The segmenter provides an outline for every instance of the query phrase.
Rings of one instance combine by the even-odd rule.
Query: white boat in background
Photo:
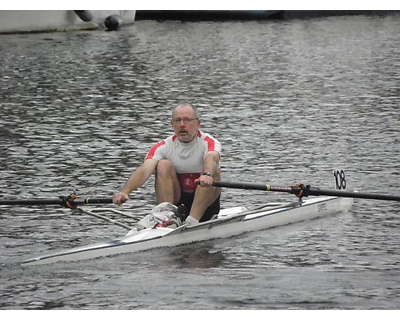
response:
[[[136,10],[0,10],[0,33],[4,34],[15,33],[59,32],[64,31],[89,30],[101,28],[112,30],[117,30],[123,25],[128,25],[134,23]]]
[[[125,236],[111,241],[69,249],[33,258],[22,262],[22,266],[45,264],[68,261],[78,261],[126,253],[132,253],[162,247],[171,247],[184,244],[220,238],[226,238],[253,231],[258,231],[275,227],[318,218],[349,210],[353,202],[352,198],[328,197],[311,198],[287,203],[268,203],[251,210],[241,207],[237,207],[221,210],[217,218],[191,226],[182,225],[176,228],[166,227],[155,227],[138,230],[133,229]]]

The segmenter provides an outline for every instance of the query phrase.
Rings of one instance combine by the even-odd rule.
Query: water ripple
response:
[[[400,187],[399,142],[400,138],[399,93],[399,21],[397,17],[368,17],[359,16],[276,22],[204,22],[190,23],[142,21],[119,32],[87,32],[0,36],[1,40],[0,179],[0,198],[58,197],[76,191],[82,195],[111,197],[143,160],[148,148],[171,131],[169,123],[171,107],[181,101],[191,101],[200,108],[203,130],[217,136],[223,147],[222,167],[224,180],[268,183],[285,186],[300,182],[324,188],[333,188],[331,170],[344,168],[347,172],[348,186],[351,190],[396,194]],[[40,253],[87,244],[120,236],[124,230],[63,208],[0,208],[1,268],[4,281],[0,297],[2,309],[396,309],[400,295],[398,206],[394,203],[357,200],[350,212],[323,219],[201,244],[61,265],[22,269],[15,264],[20,260]],[[227,189],[223,194],[223,206],[242,205],[250,207],[269,200],[276,200],[287,196],[256,191]],[[135,194],[124,209],[141,216],[154,205],[153,178]]]

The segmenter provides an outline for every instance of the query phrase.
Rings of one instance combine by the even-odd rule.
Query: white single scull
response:
[[[321,197],[302,199],[304,200],[288,203],[270,203],[251,210],[244,207],[237,207],[221,210],[217,218],[194,226],[187,226],[183,225],[177,228],[164,227],[148,228],[138,231],[134,229],[130,231],[123,237],[111,241],[79,247],[37,257],[22,262],[23,266],[46,264],[64,261],[76,261],[126,253],[130,253],[163,247],[170,247],[195,242],[240,235],[247,232],[256,231],[318,218],[349,210],[353,202],[353,198],[344,198],[332,196]]]

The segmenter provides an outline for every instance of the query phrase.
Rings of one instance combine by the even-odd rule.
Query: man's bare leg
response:
[[[180,198],[181,192],[175,169],[172,164],[169,160],[160,160],[157,165],[156,170],[156,175],[155,188],[157,200],[158,203],[169,202],[173,204],[177,204]]]
[[[200,220],[209,206],[213,204],[221,193],[221,189],[216,187],[201,187],[199,186],[196,188],[194,200],[190,212],[190,216],[194,217],[195,219]]]
[[[209,206],[213,204],[221,194],[221,188],[213,187],[203,187],[199,186],[196,188],[194,200],[190,212],[190,216],[198,220],[200,220]],[[221,173],[219,169],[213,176],[214,181],[219,181],[221,178]]]

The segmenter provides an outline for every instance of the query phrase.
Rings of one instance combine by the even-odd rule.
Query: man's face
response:
[[[194,111],[190,106],[178,106],[175,110],[171,123],[175,134],[178,138],[180,142],[184,143],[188,143],[192,141],[196,137],[198,130],[200,127],[200,120],[196,119]]]

